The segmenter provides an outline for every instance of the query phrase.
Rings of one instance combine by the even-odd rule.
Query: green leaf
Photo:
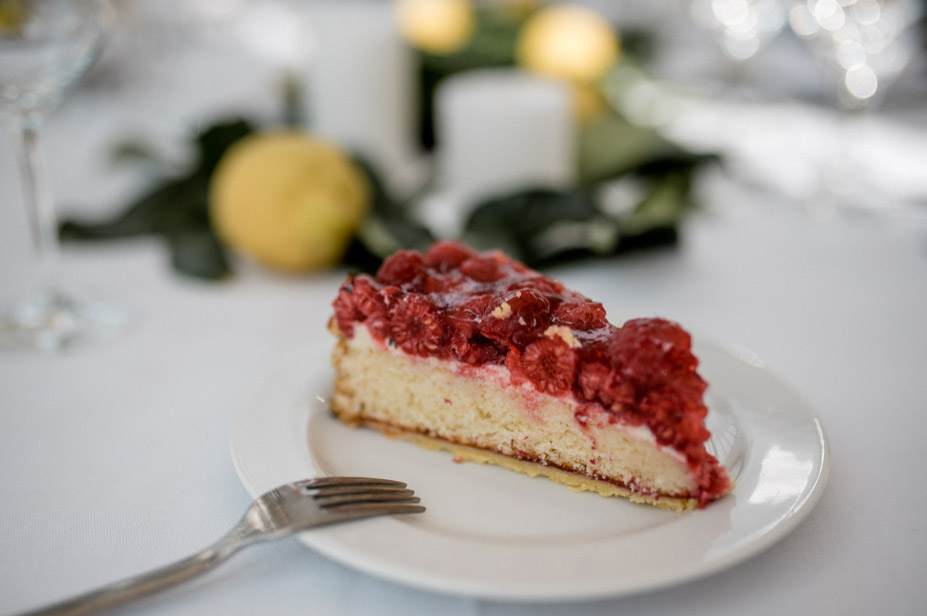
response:
[[[675,157],[682,154],[682,150],[664,139],[653,129],[638,127],[629,123],[617,114],[611,114],[600,119],[589,122],[581,130],[578,152],[580,182],[587,184],[597,183],[623,175],[653,161]]]
[[[160,236],[166,240],[171,252],[171,263],[179,273],[202,279],[218,279],[229,274],[230,266],[224,250],[214,232],[209,217],[208,191],[211,174],[228,148],[241,138],[253,132],[251,124],[244,120],[236,119],[210,126],[196,136],[195,142],[198,158],[198,164],[185,174],[164,180],[152,189],[143,193],[114,216],[102,221],[64,220],[59,229],[61,239],[90,241],[149,235]],[[123,146],[122,156],[145,158],[149,155],[143,146]]]
[[[465,224],[467,230],[479,232],[492,230],[501,226],[511,230],[521,235],[530,235],[539,231],[558,221],[569,220],[586,220],[598,213],[598,209],[587,192],[579,190],[567,190],[561,191],[541,188],[514,192],[486,200],[476,205]]]
[[[144,235],[156,233],[165,210],[173,201],[176,188],[175,184],[168,184],[157,188],[143,196],[110,219],[97,222],[67,219],[62,222],[59,234],[63,240],[99,240]]]
[[[132,164],[148,166],[154,169],[163,169],[169,166],[165,160],[152,148],[140,141],[125,141],[117,144],[112,149],[111,158],[114,163],[121,164]]]
[[[480,249],[501,249],[531,266],[574,253],[601,254],[613,251],[618,241],[618,225],[602,213],[589,193],[579,189],[569,190],[531,189],[512,193],[478,203],[466,222],[463,240]]]
[[[690,174],[678,172],[663,176],[653,182],[648,193],[630,216],[622,221],[622,231],[627,235],[639,235],[656,228],[674,227],[678,223],[691,204],[690,195]]]
[[[211,230],[207,228],[198,227],[191,227],[178,232],[169,237],[169,246],[171,254],[171,263],[175,271],[196,278],[206,280],[219,280],[225,278],[230,274],[231,270],[225,249]]]
[[[244,119],[235,119],[211,125],[197,135],[195,139],[198,153],[198,166],[195,172],[207,177],[211,175],[219,161],[230,146],[240,139],[254,132],[253,125]]]
[[[60,227],[60,237],[64,240],[81,240],[88,241],[130,237],[153,234],[168,235],[175,228],[194,215],[200,215],[205,212],[206,186],[203,178],[189,177],[170,181],[155,188],[144,194],[110,219],[94,222],[70,219],[64,220]]]

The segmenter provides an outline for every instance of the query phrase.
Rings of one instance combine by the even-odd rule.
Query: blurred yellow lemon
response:
[[[395,0],[394,5],[395,16],[401,34],[412,45],[430,53],[445,54],[458,50],[468,42],[475,27],[475,12],[470,0]]]
[[[592,82],[602,77],[616,62],[620,53],[620,43],[617,35],[608,22],[593,10],[577,5],[564,4],[551,6],[537,12],[524,25],[517,42],[516,55],[520,65],[538,73],[581,82]]]
[[[369,207],[370,194],[365,175],[341,150],[325,141],[297,132],[282,132],[250,135],[230,148],[222,158],[211,180],[210,191],[210,215],[218,236],[231,249],[250,256],[266,266],[287,271],[304,271],[325,268],[338,262]]]
[[[29,15],[30,8],[25,0],[0,0],[0,33],[7,31],[14,32],[19,30],[25,22]]]

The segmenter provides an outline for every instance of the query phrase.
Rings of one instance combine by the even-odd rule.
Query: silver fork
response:
[[[85,614],[117,606],[185,581],[211,570],[244,547],[260,542],[279,538],[322,525],[379,515],[417,513],[426,510],[405,483],[383,479],[356,477],[323,477],[286,484],[264,494],[253,502],[239,523],[218,541],[200,552],[168,566],[118,582],[48,607],[28,613],[22,616],[55,616]]]

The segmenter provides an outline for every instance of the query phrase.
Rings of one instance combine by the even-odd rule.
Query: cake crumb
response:
[[[573,333],[568,327],[560,325],[552,325],[545,330],[544,335],[549,338],[559,337],[571,348],[580,348],[582,345],[580,341],[575,337]]]
[[[508,302],[503,302],[500,306],[496,307],[491,313],[493,317],[501,319],[506,319],[510,317],[513,312],[511,306]]]

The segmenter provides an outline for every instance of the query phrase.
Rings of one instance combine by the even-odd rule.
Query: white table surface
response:
[[[209,577],[119,612],[137,614],[649,614],[918,614],[927,599],[927,538],[920,496],[927,493],[924,438],[927,428],[927,226],[922,219],[839,214],[816,220],[791,198],[716,177],[702,185],[703,208],[688,221],[676,249],[564,267],[546,272],[604,303],[613,319],[662,314],[711,339],[735,342],[753,350],[815,407],[828,435],[833,455],[829,484],[818,506],[794,532],[761,554],[729,570],[673,588],[642,595],[574,604],[511,604],[434,594],[382,581],[337,564],[292,539],[248,549]],[[232,281],[208,285],[180,278],[168,270],[165,249],[153,240],[68,248],[65,275],[129,306],[136,320],[128,333],[111,343],[60,355],[3,353],[0,363],[0,614],[15,613],[173,561],[209,544],[236,521],[250,501],[235,472],[229,454],[229,430],[238,406],[285,358],[321,337],[343,272],[289,279],[247,266]],[[104,147],[131,128],[163,137],[168,144],[180,129],[170,112],[120,103],[118,93],[90,92],[58,111],[49,124],[48,148],[56,194],[79,211],[105,211],[136,188],[131,177],[104,164]],[[7,303],[24,285],[30,255],[9,140],[0,145],[0,298]],[[924,147],[927,132],[913,125],[900,131]],[[927,151],[916,150],[927,170]]]

